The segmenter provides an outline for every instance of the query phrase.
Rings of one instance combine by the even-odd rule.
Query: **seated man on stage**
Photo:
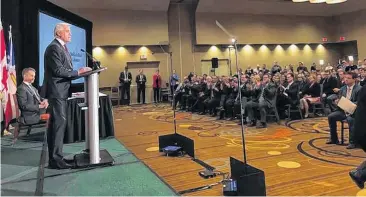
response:
[[[40,115],[45,113],[48,106],[49,105],[47,99],[41,98],[36,88],[32,86],[35,78],[35,70],[32,68],[26,68],[22,70],[23,82],[18,86],[16,94],[19,108],[21,113],[19,120],[20,123],[29,125],[30,124],[34,124],[39,123],[41,119]]]
[[[353,130],[354,122],[354,118],[351,114],[346,114],[343,110],[338,107],[337,109],[328,116],[328,121],[330,129],[330,139],[325,143],[328,144],[338,144],[339,142],[337,134],[337,123],[335,122],[340,121],[347,120],[347,121],[349,125],[349,144],[347,148],[348,149],[350,149],[355,148]],[[338,103],[339,100],[342,96],[346,98],[352,102],[356,104],[357,102],[358,93],[361,88],[362,87],[355,83],[356,77],[357,79],[357,74],[349,72],[345,74],[345,83],[346,85],[341,88],[339,92],[338,99],[334,102]]]

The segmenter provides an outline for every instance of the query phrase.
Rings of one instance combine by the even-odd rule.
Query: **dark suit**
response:
[[[23,82],[17,87],[17,91],[16,94],[19,108],[21,112],[19,119],[20,123],[29,125],[31,124],[35,124],[40,122],[40,114],[45,112],[45,109],[40,109],[39,106],[40,104],[43,100],[38,93],[38,90],[34,87],[30,85],[28,85]]]
[[[358,94],[358,98],[357,107],[355,112],[354,131],[354,140],[355,144],[360,145],[364,152],[366,152],[366,115],[365,117],[366,109],[366,86],[362,86],[362,87]],[[359,165],[356,170],[355,170],[349,173],[353,179],[357,184],[358,180],[360,182],[358,183],[361,187],[364,186],[364,183],[366,179],[366,161],[365,161]]]
[[[70,94],[70,87],[72,78],[78,76],[78,71],[73,70],[72,60],[70,55],[61,44],[60,42],[54,39],[46,49],[44,57],[45,69],[44,87],[45,98],[47,98],[49,102],[49,109],[51,113],[51,117],[49,123],[47,137],[48,142],[49,158],[50,164],[54,162],[59,162],[62,160],[63,156],[62,152],[64,135],[67,123],[67,99]]]
[[[330,129],[330,137],[332,142],[337,143],[338,141],[337,130],[337,126],[336,121],[341,121],[346,119],[349,125],[349,140],[350,144],[354,144],[354,117],[352,116],[346,116],[345,112],[342,109],[338,108],[335,111],[328,115],[328,121]],[[357,103],[358,95],[359,92],[361,88],[362,87],[356,84],[355,84],[352,90],[350,101],[354,103]],[[343,86],[340,90],[338,97],[346,97],[347,93],[347,86]]]
[[[136,77],[136,81],[135,79],[137,86],[137,102],[140,103],[140,97],[142,93],[142,103],[145,103],[145,96],[146,82],[147,80],[145,75],[143,74],[141,75],[137,75]]]
[[[122,72],[121,71],[119,79],[120,83],[121,100],[121,104],[122,102],[123,104],[125,93],[127,97],[127,104],[131,103],[130,102],[130,87],[132,79],[132,77],[131,73],[127,71],[127,80],[125,81],[126,78],[125,73],[126,71]]]
[[[299,102],[298,94],[299,92],[299,86],[297,82],[294,82],[284,91],[287,95],[287,103],[293,105],[297,105]]]
[[[254,122],[256,119],[254,115],[254,109],[259,108],[260,114],[261,117],[260,122],[265,124],[266,123],[267,109],[268,108],[273,106],[276,105],[275,100],[276,95],[277,87],[274,83],[270,82],[269,83],[265,85],[261,85],[260,89],[258,89],[254,90],[253,100],[248,102],[247,106],[246,104],[246,109],[248,113],[248,117],[250,121]]]

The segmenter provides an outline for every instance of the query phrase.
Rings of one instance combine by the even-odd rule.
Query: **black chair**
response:
[[[13,124],[14,128],[14,135],[12,145],[14,145],[18,139],[19,135],[21,130],[27,130],[26,136],[29,136],[31,132],[32,128],[40,128],[45,127],[47,131],[49,116],[48,114],[43,114],[41,115],[41,119],[38,123],[30,124],[24,124],[22,123],[17,119],[15,123]]]
[[[290,120],[291,120],[291,114],[294,113],[299,113],[301,119],[303,119],[303,116],[302,111],[300,105],[300,100],[299,89],[297,92],[297,99],[298,103],[296,105],[288,104],[284,106],[287,107],[287,119]]]
[[[350,129],[347,127],[348,128],[345,127],[345,123],[347,123],[347,120],[345,119],[341,121],[340,120],[341,126],[341,143],[339,144],[344,145],[344,131],[345,129]]]

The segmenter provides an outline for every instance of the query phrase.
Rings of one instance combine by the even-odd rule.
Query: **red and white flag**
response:
[[[0,119],[2,122],[3,118],[3,115],[4,111],[7,101],[7,87],[6,83],[8,74],[7,71],[6,51],[4,31],[0,20],[0,71],[1,69],[0,74],[1,79],[0,86],[0,96],[1,100],[0,113]]]
[[[16,92],[17,88],[16,83],[15,57],[12,38],[11,27],[10,25],[9,38],[8,47],[5,52],[5,47],[4,32],[1,24],[1,35],[0,33],[1,41],[1,56],[3,53],[7,54],[5,61],[2,55],[1,58],[2,78],[1,82],[2,86],[2,90],[4,111],[5,126],[7,126],[11,120],[17,118],[19,115],[18,104],[17,106]]]

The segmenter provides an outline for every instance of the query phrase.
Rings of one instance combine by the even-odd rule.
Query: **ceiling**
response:
[[[167,11],[169,6],[170,0],[47,0],[57,5],[66,9],[95,9],[116,10],[135,10],[158,11]]]
[[[200,0],[196,11],[199,12],[229,13],[261,14],[288,15],[313,16],[328,16],[339,15],[345,13],[357,11],[361,10],[366,9],[366,0],[349,0],[345,3],[330,5],[324,3],[318,4],[312,4],[308,2],[302,3],[294,3],[290,0]]]
[[[320,4],[300,3],[293,3],[292,0],[199,0],[197,12],[230,13],[257,14],[293,15],[308,16],[331,16],[366,9],[366,0],[349,0],[345,3],[330,5],[324,3]],[[66,9],[94,9],[117,10],[135,10],[158,11],[167,11],[169,7],[169,3],[188,3],[193,1],[191,0],[47,0]]]

